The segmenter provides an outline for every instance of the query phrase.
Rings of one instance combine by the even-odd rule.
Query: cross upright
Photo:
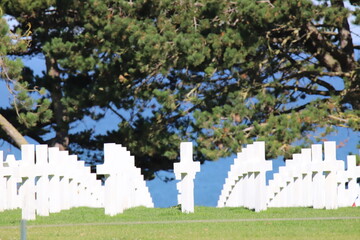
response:
[[[49,212],[52,213],[56,213],[61,211],[61,197],[62,197],[60,192],[61,186],[60,182],[64,171],[63,170],[63,164],[60,159],[60,152],[58,147],[52,147],[48,148],[48,154],[49,170],[50,168],[49,175],[49,189],[50,187],[49,196]]]
[[[246,171],[246,177],[247,175],[246,164],[242,164],[242,163],[247,160],[244,160],[244,154],[243,152],[239,152],[238,154],[237,152],[237,158],[235,158],[234,163],[231,167],[229,178],[233,178],[232,179],[234,185],[228,198],[225,206],[240,207],[244,205],[244,196],[246,193],[244,195],[244,175]]]
[[[285,166],[281,166],[279,167],[279,171],[280,185],[279,183],[280,191],[278,195],[278,196],[280,200],[280,206],[293,206],[293,181],[293,177],[291,173],[292,172],[288,170],[288,166],[287,166],[290,160],[285,160],[286,164]]]
[[[243,195],[244,197],[244,207],[251,209],[255,209],[256,190],[255,187],[255,176],[254,172],[256,168],[256,165],[253,159],[255,152],[256,152],[254,144],[248,144],[243,150],[243,158],[241,162],[242,162],[242,168],[244,171],[244,175],[243,173],[245,187],[244,189],[245,195]]]
[[[179,192],[178,197],[178,202],[181,206],[182,212],[186,213],[190,213],[194,212],[194,180],[196,173],[200,171],[200,162],[193,162],[193,151],[192,142],[182,142],[180,145],[180,163],[174,163],[174,171],[176,179],[181,181],[178,184],[178,188]]]
[[[324,153],[323,170],[325,174],[325,209],[338,209],[337,182],[337,171],[344,171],[344,161],[336,160],[336,141],[330,141],[328,142],[324,142]]]
[[[295,206],[305,207],[306,206],[312,206],[312,196],[311,183],[312,179],[311,164],[311,149],[302,149],[300,153],[293,154],[293,160],[287,163],[291,166],[291,170],[293,174],[294,180],[293,202]]]
[[[77,155],[68,155],[69,164],[69,168],[73,170],[68,172],[69,179],[70,183],[69,187],[73,190],[73,194],[70,195],[70,201],[73,206],[82,206],[95,207],[102,206],[103,198],[103,186],[101,186],[101,181],[96,179],[96,174],[91,173],[91,169],[90,166],[85,166],[85,162],[82,160],[78,160]]]
[[[313,208],[317,209],[321,209],[325,207],[325,177],[323,174],[322,158],[323,154],[322,149],[322,145],[320,144],[313,144],[311,147],[311,156],[312,160],[311,165],[312,176],[313,188]]]
[[[71,206],[69,207],[73,207],[82,206],[78,203],[80,203],[79,197],[81,189],[80,188],[81,183],[85,181],[85,180],[81,179],[82,174],[81,174],[84,166],[83,162],[79,161],[77,155],[69,155],[68,158],[68,171],[67,173],[69,177],[69,181],[70,197],[69,195]]]
[[[15,156],[11,154],[7,155],[6,160],[3,164],[4,176],[6,179],[6,206],[5,208],[9,210],[15,209],[21,207],[21,202],[17,189],[17,183],[21,183],[22,179],[20,178],[18,165],[19,167],[19,161],[16,161]]]
[[[349,196],[350,206],[356,198],[360,191],[360,188],[358,184],[357,183],[357,179],[360,178],[360,166],[356,166],[356,156],[354,155],[351,155],[347,156],[347,167],[346,176],[348,180],[348,186]]]
[[[256,198],[255,199],[255,208],[254,208],[256,212],[259,212],[267,209],[267,201],[266,196],[267,198],[266,189],[266,172],[272,170],[272,162],[270,161],[266,161],[265,154],[265,142],[261,141],[257,142],[254,142],[253,163],[255,167],[253,170],[254,172],[255,194]]]
[[[225,180],[225,184],[223,185],[223,189],[221,190],[221,194],[219,198],[217,203],[217,207],[224,207],[226,206],[237,207],[241,206],[242,193],[241,191],[243,174],[241,170],[241,159],[243,154],[244,153],[240,152],[237,154],[237,158],[235,158],[234,162],[235,163],[230,166],[230,171],[228,172],[228,176]]]
[[[301,149],[301,167],[302,179],[302,187],[303,193],[302,200],[303,198],[303,203],[302,207],[308,207],[312,206],[312,201],[313,203],[312,196],[312,182],[311,161],[311,148]]]
[[[36,193],[35,186],[35,180],[37,173],[36,174],[35,157],[35,151],[34,145],[27,144],[29,145],[21,145],[21,156],[22,160],[19,164],[19,172],[22,179],[22,185],[20,191],[22,206],[22,220],[36,220],[36,206],[35,191]]]
[[[123,171],[121,161],[119,161],[122,156],[121,151],[121,146],[114,143],[108,143],[104,145],[104,163],[97,166],[97,174],[103,174],[105,177],[105,189],[104,202],[105,214],[112,216],[123,212],[124,208],[123,209],[124,200],[123,195],[128,193],[123,193],[126,189],[123,177]]]
[[[236,157],[233,164],[230,166],[230,170],[227,177],[223,188],[226,199],[226,206],[232,207],[236,207],[240,206],[240,197],[241,183],[242,173],[240,167],[239,162]]]
[[[0,212],[6,209],[7,189],[6,186],[6,175],[5,171],[7,170],[3,165],[3,151],[0,151],[0,197]]]
[[[240,166],[240,171],[241,175],[240,184],[241,188],[240,190],[239,205],[242,206],[249,208],[252,197],[253,188],[250,183],[249,172],[251,166],[250,165],[249,154],[248,153],[251,148],[249,144],[248,146],[244,147],[241,152],[237,154],[237,161]]]
[[[36,188],[37,195],[36,204],[37,214],[41,216],[48,216],[50,207],[49,204],[50,204],[49,199],[49,172],[50,170],[48,160],[48,146],[46,145],[36,145],[36,166],[38,170],[37,170],[39,173],[37,177],[37,181]]]

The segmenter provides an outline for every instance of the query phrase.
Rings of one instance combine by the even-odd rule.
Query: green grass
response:
[[[241,208],[227,208],[195,207],[195,214],[184,214],[177,208],[152,209],[140,208],[129,209],[122,214],[112,217],[104,215],[104,209],[78,208],[56,214],[52,214],[48,217],[37,217],[37,221],[28,221],[27,235],[29,240],[68,239],[105,239],[109,240],[132,239],[152,239],[156,240],[167,239],[266,239],[272,240],[293,239],[312,239],[316,240],[345,239],[360,239],[360,219],[334,219],[320,220],[321,217],[360,217],[360,208],[341,208],[337,210],[319,210],[308,208],[271,208],[266,211],[257,213]],[[0,212],[0,240],[20,239],[20,224],[21,210]],[[294,218],[298,219],[309,218],[306,220],[282,220],[280,219]],[[252,219],[264,219],[261,221],[248,221]],[[247,221],[238,221],[240,219],[247,219]],[[205,220],[213,222],[200,222]],[[278,221],[270,221],[274,218]]]

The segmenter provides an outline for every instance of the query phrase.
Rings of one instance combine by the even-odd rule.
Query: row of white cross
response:
[[[358,195],[360,189],[357,180],[360,176],[360,166],[356,166],[356,161],[355,156],[347,156],[347,170],[343,160],[336,160],[336,142],[324,142],[324,155],[321,144],[314,144],[308,149],[302,149],[301,153],[293,155],[293,160],[286,160],[285,165],[279,168],[279,172],[274,175],[273,179],[269,181],[269,186],[266,185],[266,172],[272,170],[272,162],[265,160],[265,142],[256,142],[247,146],[237,157],[232,165],[227,177],[217,205],[219,207],[229,206],[236,207],[242,206],[257,211],[265,210],[269,207],[307,207],[333,209],[340,207],[351,206]]]
[[[46,216],[50,213],[81,206],[105,208],[105,213],[112,216],[121,213],[126,209],[138,206],[153,207],[154,205],[140,169],[135,167],[134,157],[121,145],[111,143],[104,145],[104,163],[97,166],[97,173],[91,173],[90,169],[74,155],[69,155],[67,151],[61,151],[57,148],[49,148],[45,145],[23,145],[21,151],[21,161],[16,161],[14,155],[8,155],[4,162],[0,153],[0,196],[0,210],[22,208],[22,219],[27,220],[35,219],[36,215]],[[230,206],[237,207],[244,207],[258,211],[265,210],[269,207],[293,207],[297,206],[332,209],[344,206],[350,206],[359,192],[359,186],[356,181],[360,176],[360,166],[355,166],[355,156],[348,156],[346,171],[343,161],[336,160],[336,147],[335,142],[324,142],[324,159],[323,161],[322,145],[312,145],[311,149],[302,149],[301,153],[293,155],[293,160],[287,160],[285,166],[279,168],[279,172],[275,174],[273,179],[266,186],[266,172],[272,171],[272,162],[265,159],[265,142],[256,142],[249,145],[239,153],[230,169],[218,202],[218,207]],[[181,206],[182,212],[189,213],[194,212],[194,180],[196,173],[200,171],[200,162],[193,162],[193,148],[191,142],[183,142],[180,146],[180,162],[174,164],[174,171],[176,179],[181,180],[177,183],[178,195],[178,202]],[[104,176],[104,184],[98,179],[96,174]]]
[[[36,214],[42,216],[47,216],[51,213],[59,212],[62,210],[83,206],[92,207],[104,207],[106,214],[113,215],[120,213],[125,209],[137,206],[153,207],[153,203],[147,187],[139,168],[135,168],[134,159],[126,149],[120,145],[114,144],[105,144],[104,155],[104,164],[98,166],[98,173],[105,176],[105,184],[98,180],[96,173],[91,173],[90,167],[84,165],[84,161],[78,161],[77,155],[69,155],[67,151],[60,151],[56,147],[49,148],[45,145],[23,145],[21,149],[21,161],[16,161],[14,155],[8,155],[5,162],[2,158],[3,156],[2,151],[0,154],[0,211],[18,208],[22,208],[22,219],[27,220],[32,220],[36,218]]]
[[[31,220],[36,218],[36,214],[43,216],[47,216],[51,213],[59,212],[62,210],[77,206],[98,206],[101,201],[101,194],[97,194],[101,188],[101,182],[96,180],[96,176],[90,173],[89,167],[84,167],[84,162],[78,161],[76,156],[69,156],[67,151],[59,151],[58,148],[49,148],[45,145],[36,145],[36,155],[34,145],[23,145],[21,149],[21,161],[16,161],[14,155],[8,155],[5,162],[1,161],[0,168],[0,193],[1,199],[0,206],[0,210],[22,208],[22,218],[26,220]],[[0,156],[3,156],[1,152]]]
[[[242,152],[238,153],[233,165],[231,165],[228,176],[225,180],[225,183],[217,204],[218,207],[231,206],[241,206],[258,211],[266,210],[267,207],[266,202],[266,172],[272,170],[272,163],[265,160],[265,146],[264,142],[256,142],[245,147]]]
[[[110,143],[104,145],[104,164],[97,166],[97,174],[105,174],[105,203],[104,201],[105,214],[113,216],[122,212],[126,209],[138,206],[154,207],[153,202],[140,168],[135,168],[135,160],[126,149],[126,148],[118,144]]]

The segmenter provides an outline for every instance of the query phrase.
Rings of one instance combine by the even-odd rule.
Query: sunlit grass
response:
[[[148,209],[144,208],[136,208],[127,210],[122,214],[112,217],[104,215],[104,209],[77,208],[51,215],[47,217],[37,217],[37,221],[28,221],[27,226],[28,239],[139,239],[244,239],[327,239],[360,239],[360,219],[319,220],[323,217],[327,218],[346,217],[360,217],[360,208],[341,208],[337,210],[319,210],[308,208],[271,208],[266,211],[258,213],[242,208],[224,208],[196,207],[194,214],[184,214],[177,208]],[[20,210],[0,212],[0,240],[20,239],[20,222],[21,214]],[[242,219],[264,219],[261,221],[237,221]],[[288,220],[293,218],[300,219],[306,218],[309,220]],[[198,220],[205,220],[210,222],[195,222]],[[270,221],[274,218],[278,221]]]

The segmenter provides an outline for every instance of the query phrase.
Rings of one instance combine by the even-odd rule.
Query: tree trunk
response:
[[[8,136],[13,140],[16,145],[16,146],[20,148],[22,144],[28,144],[27,140],[23,137],[15,127],[1,114],[0,115],[0,125],[1,129],[5,131]]]
[[[53,109],[56,125],[55,129],[56,131],[56,135],[52,142],[51,140],[51,145],[57,147],[61,150],[67,150],[69,143],[69,133],[68,115],[66,110],[62,102],[62,97],[61,82],[60,75],[55,58],[47,57],[45,59],[46,61],[47,73],[50,78],[54,82],[51,89],[49,89],[51,94]]]

